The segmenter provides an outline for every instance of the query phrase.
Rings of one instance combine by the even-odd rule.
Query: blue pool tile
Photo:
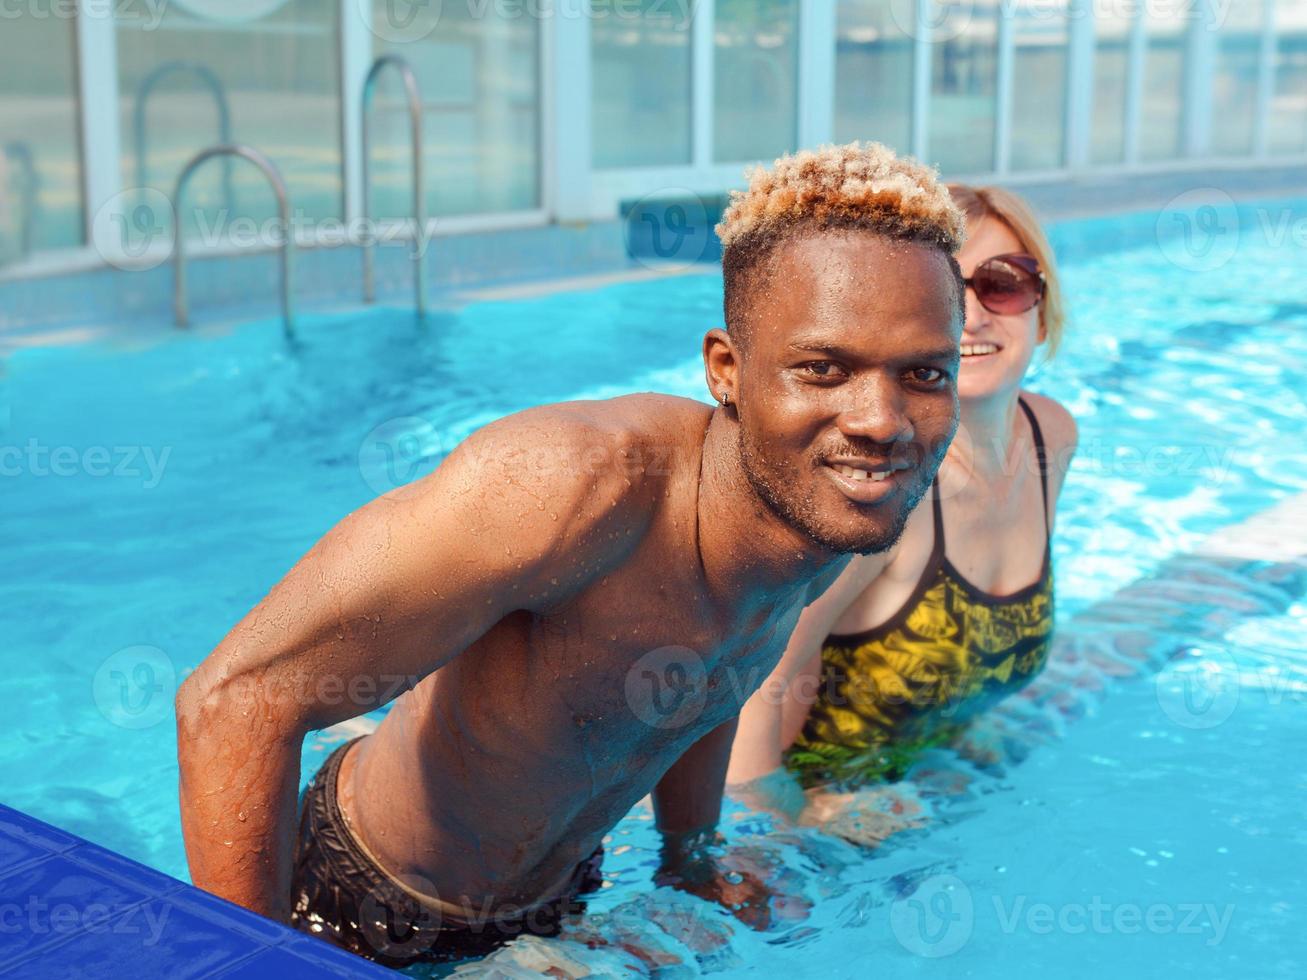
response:
[[[243,934],[229,932],[219,925],[163,900],[155,900],[127,909],[113,919],[81,930],[52,948],[44,950],[11,966],[5,976],[110,977],[167,977],[173,980],[204,977],[255,954],[265,946]]]
[[[123,856],[88,842],[68,851],[65,856],[74,862],[92,869],[108,877],[116,879],[141,890],[151,897],[161,897],[184,887],[184,883]]]
[[[276,978],[280,980],[317,980],[325,975],[323,968],[280,948],[271,947],[229,968],[224,969],[211,976],[226,978]],[[337,977],[348,974],[336,973]]]
[[[0,803],[0,871],[14,864],[5,862],[3,857],[5,842],[14,843],[28,850],[35,848],[48,853],[57,853],[68,849],[79,843],[79,839]]]
[[[241,934],[260,944],[276,944],[294,933],[287,927],[202,890],[191,888],[171,897],[171,903],[189,914],[200,916],[230,932]]]
[[[110,919],[139,904],[149,896],[146,892],[95,872],[61,855],[53,855],[36,864],[23,867],[0,878],[0,966],[7,965],[105,924]]]
[[[340,951],[328,948],[327,952],[337,955],[306,955],[300,947],[282,946],[270,948],[213,976],[231,980],[238,978],[276,978],[280,980],[307,980],[324,977],[357,977],[394,978],[396,973],[348,954],[341,958]],[[325,944],[305,937],[308,942],[321,947]]]
[[[24,839],[10,836],[0,830],[0,875],[19,866],[49,857],[48,851]]]
[[[321,939],[293,930],[290,936],[281,944],[281,948],[315,965],[319,971],[344,971],[343,975],[353,977],[395,977],[394,972],[369,961],[345,952]]]
[[[312,976],[381,977],[395,974],[365,960],[6,807],[0,806],[0,975],[7,977],[51,976],[64,977],[140,976],[145,977],[277,976],[283,980]]]

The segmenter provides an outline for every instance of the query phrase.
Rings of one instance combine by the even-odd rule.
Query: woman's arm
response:
[[[855,556],[834,583],[803,610],[776,669],[746,703],[741,713],[727,772],[727,782],[733,794],[753,804],[752,796],[763,795],[755,803],[765,809],[789,811],[791,807],[782,805],[783,787],[776,787],[774,792],[765,792],[765,784],[757,785],[755,794],[741,784],[754,783],[781,767],[781,756],[799,726],[793,723],[804,716],[815,699],[820,676],[820,647],[836,621],[886,568],[893,556],[893,550],[879,554]]]

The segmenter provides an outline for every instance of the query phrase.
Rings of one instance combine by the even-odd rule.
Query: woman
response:
[[[957,256],[968,285],[958,387],[962,421],[930,492],[913,513],[898,543],[887,553],[855,556],[838,581],[804,611],[773,678],[744,706],[727,776],[734,792],[757,804],[793,815],[803,801],[786,778],[778,782],[790,791],[788,803],[775,792],[782,764],[805,784],[899,778],[923,748],[953,740],[968,720],[1030,681],[1046,663],[1053,623],[1053,580],[1049,542],[1056,502],[1077,438],[1072,416],[1054,400],[1020,389],[1037,347],[1051,357],[1060,339],[1064,318],[1051,248],[1027,204],[1002,188],[949,185],[949,192],[967,219],[967,240]]]

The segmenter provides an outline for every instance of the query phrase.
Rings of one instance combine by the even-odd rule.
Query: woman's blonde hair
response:
[[[1005,188],[994,186],[974,186],[949,182],[946,187],[954,204],[963,212],[970,225],[986,218],[994,218],[1008,227],[1019,241],[1023,249],[1037,260],[1046,280],[1046,291],[1039,308],[1040,335],[1045,345],[1045,360],[1052,359],[1062,340],[1065,317],[1062,293],[1053,250],[1033,210],[1020,196]]]

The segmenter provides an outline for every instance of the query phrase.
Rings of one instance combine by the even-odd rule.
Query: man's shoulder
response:
[[[684,439],[693,438],[697,441],[712,414],[713,406],[694,399],[655,392],[640,392],[599,399],[581,399],[543,405],[527,411],[552,413],[603,433],[621,433],[640,440],[674,437]]]
[[[656,393],[638,393],[603,399],[572,400],[533,407],[498,420],[505,438],[515,431],[529,444],[540,445],[572,462],[579,463],[585,475],[596,477],[619,475],[624,481],[642,477],[665,477],[690,454],[697,458],[712,411],[711,406],[688,398]]]
[[[687,475],[686,467],[697,459],[712,407],[690,399],[654,393],[640,393],[605,399],[572,400],[535,406],[495,420],[475,432],[455,451],[493,483],[498,480],[529,481],[552,511],[590,509],[603,505],[616,518],[648,514],[661,503],[670,480]]]

